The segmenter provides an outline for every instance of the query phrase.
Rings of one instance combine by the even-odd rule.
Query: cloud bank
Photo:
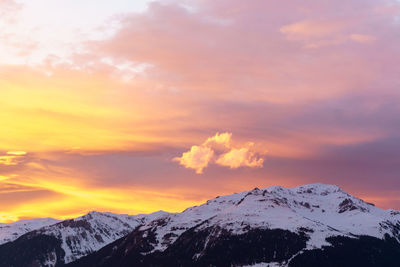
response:
[[[175,157],[173,160],[188,168],[195,170],[197,174],[202,174],[204,169],[211,163],[235,169],[241,167],[263,167],[264,159],[262,158],[263,154],[255,151],[254,148],[254,143],[250,142],[241,147],[235,147],[231,142],[232,133],[225,133],[216,133],[216,135],[207,139],[204,143],[199,146],[195,145],[187,152],[184,152],[181,157]]]
[[[42,217],[83,213],[82,204],[89,210],[100,209],[126,213],[153,211],[157,208],[172,211],[200,203],[189,201],[185,204],[182,198],[199,201],[224,193],[277,184],[291,186],[313,182],[335,183],[359,196],[374,196],[387,208],[400,208],[400,161],[400,63],[400,3],[394,0],[350,0],[339,3],[332,0],[273,1],[253,0],[250,5],[242,0],[154,1],[142,12],[124,9],[110,20],[103,16],[121,3],[138,1],[78,1],[0,0],[0,126],[0,207],[5,216]],[[262,146],[268,147],[268,168],[255,168],[263,165]],[[235,134],[235,140],[228,132],[205,138],[204,133],[214,133],[224,128]],[[91,2],[96,2],[96,15],[92,11]],[[16,155],[15,151],[27,151],[28,155]],[[246,142],[250,136],[255,145]]]

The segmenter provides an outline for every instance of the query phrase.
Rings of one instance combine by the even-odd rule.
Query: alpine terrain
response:
[[[347,193],[335,185],[311,184],[293,188],[286,188],[278,186],[252,190],[212,199],[202,205],[191,207],[180,213],[170,213],[158,212],[154,214],[133,216],[93,212],[79,218],[64,221],[37,229],[24,234],[17,239],[0,246],[0,262],[5,266],[62,266],[66,264],[71,267],[110,266],[120,267],[131,266],[400,266],[400,212],[393,210],[382,210]]]

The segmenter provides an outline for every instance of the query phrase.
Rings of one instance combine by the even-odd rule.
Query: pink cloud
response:
[[[356,42],[361,43],[371,43],[375,41],[376,41],[376,37],[371,35],[359,34],[351,34],[350,37],[350,39]]]
[[[294,39],[294,40],[306,38],[321,37],[327,36],[333,33],[340,32],[345,26],[344,22],[337,21],[333,21],[315,20],[316,21],[308,20],[297,22],[293,24],[286,25],[280,28],[280,31],[284,34],[290,39]]]
[[[394,53],[394,46],[382,53],[370,52],[389,45],[389,39],[393,39],[397,30],[393,25],[393,17],[376,12],[377,7],[386,5],[387,1],[366,1],[352,0],[340,7],[332,1],[324,1],[320,3],[313,1],[305,1],[295,4],[285,0],[278,4],[267,1],[254,1],[252,5],[246,6],[239,1],[225,2],[205,1],[199,2],[191,1],[185,2],[185,6],[172,2],[168,4],[153,2],[146,13],[127,15],[120,19],[121,28],[111,39],[89,44],[98,56],[110,57],[118,61],[128,61],[137,64],[149,64],[142,76],[159,85],[161,91],[172,90],[182,97],[210,97],[223,100],[286,102],[309,101],[339,96],[356,90],[361,91],[380,78],[383,65],[394,63],[396,59],[385,56]],[[364,47],[355,47],[356,43],[369,45]],[[303,48],[314,48],[307,51]],[[370,60],[377,57],[381,60]]]
[[[35,66],[35,71],[28,67],[0,66],[3,86],[3,119],[2,149],[67,150],[77,159],[72,163],[61,158],[48,157],[54,165],[79,166],[61,176],[57,182],[63,183],[66,177],[78,177],[89,184],[104,183],[107,187],[135,185],[160,190],[185,184],[185,188],[204,196],[210,193],[209,183],[219,176],[219,188],[228,187],[232,190],[244,190],[257,184],[296,184],[319,181],[381,188],[398,186],[398,137],[399,130],[400,44],[397,1],[351,0],[338,4],[334,1],[277,1],[254,0],[251,5],[243,0],[199,1],[155,1],[144,13],[120,15],[117,19],[119,27],[113,36],[104,40],[85,43],[85,54],[78,53],[67,60],[60,55],[49,56],[42,66]],[[29,178],[34,165],[38,172],[34,175],[53,182],[59,170],[50,172],[47,167],[34,164],[20,176]],[[1,154],[0,167],[6,171],[20,169],[25,164],[5,165],[11,155]],[[205,139],[204,132],[215,132],[220,128],[230,131]],[[265,147],[270,151],[267,169],[263,168]],[[193,171],[189,172],[169,160],[179,154],[175,161]],[[106,155],[91,158],[89,152]],[[142,158],[133,157],[129,153],[140,153]],[[11,46],[23,50],[18,44],[12,41]],[[234,172],[226,172],[227,168],[240,168]],[[246,143],[249,137],[258,145]],[[196,173],[203,173],[202,179],[196,179]],[[223,168],[205,168],[216,165],[227,167]],[[236,133],[234,143],[230,132]],[[386,145],[378,141],[389,139]],[[188,148],[182,155],[181,147]],[[86,162],[79,155],[86,155]]]

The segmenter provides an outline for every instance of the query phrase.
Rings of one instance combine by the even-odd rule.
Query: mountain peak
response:
[[[231,233],[242,233],[250,228],[285,229],[296,233],[301,229],[312,229],[312,233],[308,233],[310,240],[309,247],[320,247],[327,244],[325,237],[339,234],[344,236],[361,235],[368,231],[372,236],[381,238],[386,234],[394,235],[392,228],[381,227],[385,221],[395,219],[400,221],[400,215],[380,209],[345,192],[339,186],[319,183],[315,183],[291,188],[287,188],[280,186],[273,186],[262,189],[257,188],[239,193],[222,196],[212,199],[201,205],[189,208],[181,213],[164,215],[159,221],[154,221],[140,227],[141,230],[163,228],[162,232],[157,234],[157,245],[154,250],[163,250],[176,239],[182,231],[195,227],[199,230],[217,226]],[[168,234],[168,238],[164,235]]]
[[[276,257],[281,251],[286,251],[293,245],[297,248],[284,257],[288,260],[309,250],[316,250],[332,246],[331,239],[338,237],[347,240],[357,239],[362,236],[367,235],[378,240],[384,240],[388,237],[400,243],[400,214],[390,210],[382,210],[345,192],[339,186],[319,183],[289,188],[278,186],[273,186],[261,189],[257,188],[239,193],[216,197],[199,206],[191,207],[180,213],[165,214],[138,227],[131,234],[107,247],[93,258],[88,257],[89,262],[100,262],[98,256],[105,256],[103,267],[115,261],[112,266],[130,266],[139,265],[144,262],[156,263],[164,257],[168,263],[172,262],[183,255],[189,260],[186,264],[176,263],[175,266],[188,266],[195,262],[194,266],[218,265],[216,261],[225,255],[225,251],[237,247],[236,252],[230,251],[231,255],[249,255],[260,247],[259,255],[263,255],[263,260],[269,257],[270,261],[282,262],[283,258]],[[118,265],[124,261],[125,256],[130,259],[137,259],[126,265]],[[206,264],[208,258],[211,254],[214,264]],[[248,251],[249,241],[254,242],[252,249]],[[87,262],[83,261],[78,266],[87,266]],[[274,249],[272,255],[263,254]],[[252,258],[244,258],[243,261],[249,260],[253,264]],[[274,244],[266,249],[265,244]],[[282,244],[286,244],[285,248],[277,247]],[[276,237],[280,240],[270,240]],[[121,254],[123,261],[119,261]],[[226,261],[232,260],[228,257]],[[288,266],[280,264],[278,266]]]
[[[159,211],[149,214],[131,215],[92,211],[85,215],[53,224],[51,219],[32,220],[36,222],[45,221],[51,224],[29,232],[14,241],[3,245],[3,251],[13,251],[13,246],[23,246],[23,251],[40,241],[43,249],[54,244],[55,248],[42,251],[43,261],[54,260],[54,265],[72,262],[98,250],[104,246],[109,247],[110,254],[120,250],[123,256],[132,252],[142,256],[151,255],[163,255],[164,252],[194,250],[195,254],[190,254],[190,259],[201,259],[214,246],[218,246],[227,240],[235,240],[241,244],[240,251],[249,246],[241,242],[262,238],[263,242],[256,246],[261,248],[260,253],[267,251],[263,246],[270,243],[271,238],[279,238],[272,242],[281,245],[287,242],[296,246],[291,255],[295,255],[300,250],[320,249],[331,244],[329,240],[337,236],[353,239],[364,235],[383,240],[388,237],[400,242],[400,212],[393,210],[382,210],[347,193],[335,185],[316,183],[290,188],[273,186],[261,189],[257,187],[251,190],[214,198],[199,206],[193,206],[180,213],[170,213]],[[280,249],[276,250],[276,254],[286,250],[285,245]],[[14,224],[24,225],[28,222],[22,221]],[[37,259],[37,255],[31,255],[32,259]],[[6,225],[0,225],[0,229]],[[13,259],[19,259],[16,255]]]

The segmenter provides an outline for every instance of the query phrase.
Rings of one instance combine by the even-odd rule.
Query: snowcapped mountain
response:
[[[383,210],[346,193],[337,186],[320,184],[313,184],[293,188],[285,188],[278,186],[253,190],[212,199],[200,206],[191,207],[181,213],[165,214],[154,220],[149,221],[136,228],[133,232],[97,252],[71,264],[71,266],[230,266],[239,266],[257,264],[274,264],[278,266],[351,266],[336,260],[345,258],[347,263],[352,263],[350,257],[358,259],[357,263],[366,263],[356,266],[400,266],[400,212],[392,210]],[[366,264],[383,261],[384,265],[370,265]],[[360,251],[356,248],[366,248]],[[393,265],[392,259],[398,265]]]
[[[310,238],[307,242],[307,248],[319,248],[323,245],[329,245],[325,239],[330,236],[341,235],[350,237],[365,234],[382,239],[386,233],[400,240],[400,235],[396,230],[396,225],[400,226],[400,212],[392,210],[383,210],[361,200],[346,193],[336,186],[319,184],[313,184],[290,189],[278,186],[270,187],[262,190],[258,189],[216,198],[198,207],[192,207],[179,214],[166,214],[157,221],[152,221],[142,226],[141,230],[157,229],[156,244],[152,251],[164,250],[184,232],[193,227],[199,230],[217,226],[234,234],[243,234],[250,228],[273,229],[284,229],[293,232],[303,231],[307,228],[314,231],[308,234]],[[165,225],[159,226],[161,220]]]
[[[0,245],[8,242],[13,241],[22,235],[31,231],[50,225],[51,225],[56,223],[60,221],[52,218],[38,218],[40,219],[22,220],[12,223],[0,223]]]
[[[147,215],[121,215],[109,213],[92,212],[79,218],[60,222],[31,231],[10,242],[0,245],[0,264],[5,267],[45,266],[49,267],[66,265],[74,267],[96,267],[159,266],[395,266],[400,266],[400,212],[393,210],[382,210],[347,193],[335,185],[313,184],[292,188],[286,188],[278,186],[252,190],[216,198],[208,201],[202,205],[191,207],[180,213],[159,212]]]
[[[88,214],[74,219],[66,220],[31,231],[23,235],[14,241],[4,244],[0,246],[0,258],[1,266],[56,266],[71,262],[81,257],[89,254],[98,250],[104,246],[130,233],[134,228],[147,222],[148,219],[155,219],[164,212],[160,212],[148,215],[124,215],[109,213],[91,212]]]

